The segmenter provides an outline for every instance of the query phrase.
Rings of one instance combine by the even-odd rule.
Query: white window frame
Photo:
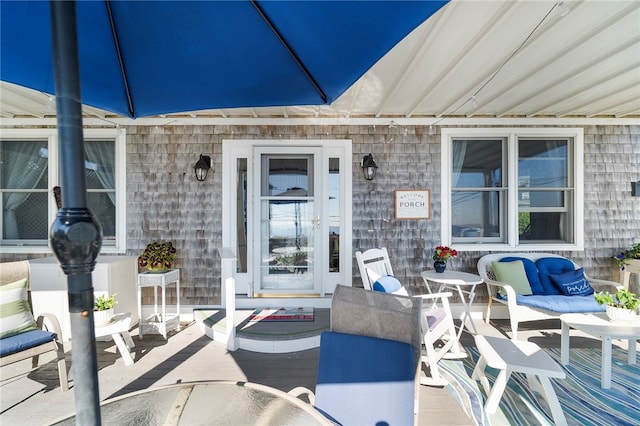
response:
[[[85,140],[104,140],[113,139],[115,143],[116,203],[116,233],[115,244],[102,246],[101,253],[122,254],[126,252],[126,128],[112,128],[108,129],[83,129]],[[53,195],[53,187],[59,186],[60,170],[58,162],[59,154],[58,134],[56,128],[16,128],[14,129],[1,129],[0,134],[0,140],[23,140],[47,139],[49,155],[48,168],[48,178],[49,186],[48,190],[51,195],[48,199],[48,220],[50,224],[54,221],[58,210]],[[4,253],[11,253],[22,254],[29,253],[38,254],[45,253],[52,254],[49,241],[46,245],[1,245],[0,249]]]
[[[452,148],[452,139],[457,138],[502,138],[506,139],[508,146],[506,175],[508,184],[506,228],[507,232],[507,243],[476,242],[464,243],[455,243],[455,248],[459,251],[580,251],[584,250],[584,160],[583,156],[584,132],[583,128],[441,128],[441,240],[443,245],[452,245],[452,234],[451,230],[452,218],[451,200],[452,168],[453,155]],[[573,138],[573,150],[569,155],[569,160],[574,159],[571,168],[573,175],[574,188],[573,195],[573,231],[576,241],[572,243],[517,244],[518,208],[517,143],[519,138],[532,138],[530,137],[551,138]]]

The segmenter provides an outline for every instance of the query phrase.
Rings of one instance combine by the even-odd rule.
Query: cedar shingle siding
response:
[[[440,128],[423,126],[314,126],[198,126],[169,125],[163,126],[127,126],[127,255],[139,255],[149,241],[160,239],[172,240],[178,250],[176,266],[181,268],[181,305],[220,304],[220,260],[216,249],[222,245],[221,233],[222,207],[222,139],[351,139],[353,143],[353,251],[386,245],[393,260],[395,273],[408,288],[422,284],[418,273],[432,264],[431,251],[440,241]],[[630,182],[640,180],[640,126],[584,126],[585,252],[559,252],[584,266],[589,275],[598,278],[618,280],[619,276],[610,257],[618,251],[640,241],[640,197],[630,197]],[[393,193],[394,189],[431,189],[431,220],[394,220]],[[201,153],[212,157],[212,168],[205,183],[195,181],[193,166]],[[372,152],[379,167],[375,181],[366,181],[361,177],[361,157]],[[464,252],[455,261],[455,268],[474,272],[477,259],[487,252]],[[168,288],[168,303],[175,304],[175,290]],[[354,285],[361,285],[354,259]],[[475,302],[486,301],[486,291],[482,289]],[[153,303],[149,292],[144,295],[143,304]],[[20,255],[2,255],[2,260],[12,260]]]

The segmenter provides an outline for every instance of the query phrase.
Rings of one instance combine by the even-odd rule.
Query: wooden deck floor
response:
[[[237,380],[253,382],[277,388],[286,392],[299,385],[315,389],[318,349],[282,354],[268,354],[251,352],[243,350],[228,352],[225,347],[206,336],[193,324],[189,324],[179,332],[173,332],[166,342],[161,336],[145,336],[143,341],[137,337],[137,328],[132,331],[132,336],[137,347],[134,353],[135,364],[126,367],[112,342],[97,342],[98,358],[100,399],[104,400],[132,392],[157,386],[184,382],[208,380]],[[39,368],[32,370],[29,360],[3,367],[0,371],[0,423],[4,425],[43,425],[73,413],[75,409],[73,386],[69,392],[61,392],[57,379],[57,372],[54,360],[42,357]],[[472,423],[446,389],[421,386],[419,425],[468,425]],[[67,351],[68,367],[71,363],[71,353]]]

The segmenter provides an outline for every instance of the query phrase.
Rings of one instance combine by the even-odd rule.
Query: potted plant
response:
[[[157,241],[148,244],[143,252],[138,259],[138,263],[141,268],[151,273],[164,273],[172,269],[175,261],[177,251],[171,242],[167,241]]]
[[[618,253],[617,255],[613,257],[617,267],[622,270],[624,270],[626,265],[628,265],[630,261],[636,260],[640,261],[640,243],[637,243],[626,250]]]
[[[114,306],[118,303],[115,299],[116,293],[112,294],[114,295],[102,294],[96,297],[94,304],[94,324],[99,326],[106,324],[111,321],[114,314]]]
[[[610,293],[605,291],[596,293],[594,296],[598,304],[602,305],[606,305],[606,312],[608,317],[613,321],[634,321],[636,318],[636,310],[640,304],[640,301],[635,294],[623,288],[619,288],[615,294]]]
[[[434,269],[439,273],[443,273],[446,268],[446,264],[449,259],[457,256],[457,251],[447,246],[437,246],[432,257],[434,261]]]

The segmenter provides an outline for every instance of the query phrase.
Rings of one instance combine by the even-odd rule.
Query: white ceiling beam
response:
[[[550,110],[556,105],[573,98],[578,98],[577,101],[585,98],[585,102],[574,102],[573,105],[581,107],[586,103],[595,102],[591,99],[587,100],[584,96],[584,92],[594,89],[601,85],[610,83],[614,77],[619,77],[620,75],[617,69],[616,71],[604,76],[597,80],[591,80],[579,86],[574,86],[570,92],[557,93],[555,97],[548,96],[544,98],[548,100],[543,106],[537,108],[537,110],[527,115],[529,117],[547,113]],[[634,81],[630,84],[625,84],[624,88],[630,89],[637,88],[637,82]],[[627,73],[634,70],[640,65],[634,64],[626,69]],[[565,108],[564,112],[556,112],[555,115],[561,116],[570,112]],[[611,96],[612,92],[608,89],[604,95],[604,97]],[[578,109],[577,107],[573,107],[574,111]]]
[[[586,114],[587,118],[590,118],[603,115],[607,113],[607,111],[619,110],[623,108],[628,110],[630,106],[634,104],[636,105],[640,104],[640,93],[639,93],[620,101],[612,102],[605,108],[598,108],[598,110],[592,113]],[[618,118],[619,113],[614,115]]]
[[[633,82],[630,84],[624,85],[611,90],[607,90],[605,94],[587,99],[580,103],[573,103],[570,108],[566,108],[561,111],[557,111],[555,115],[561,117],[571,114],[582,109],[586,109],[590,105],[599,102],[605,101],[609,98],[614,97],[618,95],[623,95],[630,90],[638,88],[637,83]]]
[[[496,116],[503,116],[514,110],[518,107],[543,93],[548,91],[556,87],[566,83],[566,81],[585,73],[592,68],[631,47],[640,43],[640,35],[618,46],[611,51],[607,51],[600,55],[595,57],[586,64],[576,64],[576,68],[568,69],[555,79],[540,87],[535,92],[531,92],[526,96],[522,96],[506,106],[502,107],[501,111],[496,112]],[[630,68],[637,67],[639,63],[635,63],[623,70],[617,70],[618,75],[628,72]],[[519,82],[503,89],[506,91],[513,89]],[[492,100],[495,99],[501,95],[495,95]]]
[[[371,126],[376,125],[388,127],[390,118],[386,117],[348,118],[341,117],[321,118],[304,117],[287,119],[272,117],[263,117],[256,119],[247,117],[225,118],[217,118],[205,117],[177,119],[167,123],[167,119],[161,119],[157,117],[132,119],[122,117],[103,119],[89,117],[83,120],[83,125],[88,127],[123,126],[182,126],[187,125],[202,126],[206,125],[221,126],[254,126],[258,125],[273,126]],[[468,118],[464,117],[451,117],[437,118],[432,117],[397,117],[392,120],[399,126],[423,126],[427,128],[434,125],[441,126],[544,126],[619,125],[640,125],[640,117],[617,118],[609,117],[595,117],[591,118],[570,116],[571,117],[507,117],[503,118],[487,117]],[[0,119],[0,126],[57,126],[56,118],[46,117],[42,119],[32,118],[14,118]]]
[[[494,101],[517,86],[522,82],[555,63],[571,52],[576,50],[581,47],[587,48],[587,43],[601,33],[636,11],[640,6],[640,2],[634,2],[608,19],[602,22],[591,30],[546,60],[533,67],[527,74],[517,79],[511,85],[506,85],[492,97],[482,98],[482,102],[478,102],[478,109]],[[606,52],[599,56],[591,60],[586,64],[580,66],[581,71],[611,57],[627,48],[637,43],[640,37],[634,37],[620,45],[612,44],[613,50],[608,53]],[[495,115],[500,116],[507,114],[515,108],[528,100],[522,98],[504,107]],[[572,70],[565,73],[565,75],[575,75],[577,71]],[[556,79],[559,83],[565,77]],[[540,89],[537,92],[538,94],[546,89]]]
[[[375,112],[375,116],[378,117],[383,113],[389,100],[397,93],[400,83],[404,81],[407,75],[416,68],[418,62],[418,58],[422,59],[425,53],[431,45],[441,28],[456,8],[459,3],[455,2],[451,2],[448,6],[441,9],[441,13],[438,13],[427,21],[431,29],[424,32],[415,45],[408,56],[408,60],[397,68],[401,71],[396,73],[393,80],[390,84],[388,89],[381,99]]]
[[[505,2],[485,25],[478,32],[479,36],[472,39],[466,45],[461,47],[456,55],[450,59],[446,65],[442,66],[442,70],[420,93],[410,105],[404,115],[410,118],[414,113],[416,109],[429,95],[434,90],[442,84],[449,75],[459,67],[466,56],[479,45],[481,41],[494,32],[498,30],[498,24],[509,16],[509,12],[514,10],[516,2]],[[455,102],[458,102],[459,96],[454,96]],[[450,23],[444,22],[444,26]]]

